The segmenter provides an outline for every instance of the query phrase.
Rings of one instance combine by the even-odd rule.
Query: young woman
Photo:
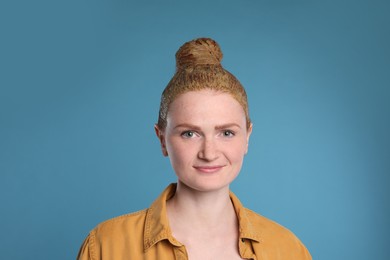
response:
[[[170,184],[156,201],[148,209],[118,217],[102,223],[92,230],[82,245],[78,256],[78,260],[97,260],[146,259],[150,260],[181,259],[201,260],[214,259],[310,260],[311,255],[295,235],[283,227],[243,207],[238,199],[229,189],[229,185],[239,174],[248,145],[252,127],[248,111],[247,97],[244,89],[236,78],[221,66],[222,53],[218,45],[213,39],[200,38],[184,44],[176,53],[177,71],[162,94],[158,122],[154,127],[160,142],[163,155],[168,157],[177,176],[177,184]]]

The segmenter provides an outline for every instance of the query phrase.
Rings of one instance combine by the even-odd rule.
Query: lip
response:
[[[217,166],[194,166],[194,168],[200,172],[205,173],[213,173],[217,172],[225,166],[219,165],[215,165]]]

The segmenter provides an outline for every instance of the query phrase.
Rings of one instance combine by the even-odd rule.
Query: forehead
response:
[[[169,106],[167,118],[167,122],[185,121],[192,123],[202,123],[206,122],[224,123],[233,121],[237,123],[245,122],[245,114],[244,110],[238,101],[229,94],[227,93],[207,89],[205,90],[187,92],[178,96]]]

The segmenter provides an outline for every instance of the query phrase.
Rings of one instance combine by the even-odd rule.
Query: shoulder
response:
[[[149,209],[146,209],[131,213],[130,213],[113,218],[100,223],[90,233],[102,238],[105,237],[109,237],[119,235],[123,235],[128,234],[128,231],[132,231],[133,234],[136,231],[142,231],[143,229],[147,211]]]
[[[245,208],[245,212],[253,228],[259,236],[259,243],[254,244],[255,250],[256,247],[261,248],[262,254],[283,256],[285,257],[280,259],[312,259],[307,249],[296,235],[288,229],[274,221],[267,218],[249,209]]]
[[[267,218],[247,208],[244,208],[246,215],[248,218],[254,229],[255,229],[259,232],[261,237],[268,237],[277,236],[288,237],[295,236],[292,232],[283,226],[274,221]]]
[[[133,254],[137,254],[137,252],[142,252],[143,247],[142,240],[143,233],[147,211],[147,209],[116,217],[105,221],[97,225],[88,235],[81,246],[77,259],[82,260],[109,259],[115,256],[114,258],[123,259],[123,252],[127,252],[129,249]]]

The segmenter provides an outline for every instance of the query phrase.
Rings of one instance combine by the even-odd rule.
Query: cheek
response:
[[[233,144],[229,147],[228,151],[228,155],[232,161],[238,162],[242,161],[245,155],[247,149],[246,144],[246,140],[245,142],[241,142],[241,141],[233,145]]]
[[[191,146],[187,145],[182,142],[178,142],[174,140],[170,140],[167,144],[167,148],[171,163],[178,166],[187,164],[188,162],[191,158],[192,151]]]
[[[242,163],[242,162],[244,158],[245,153],[241,151],[240,152],[236,152],[231,154],[230,157],[231,155],[231,160],[237,163]]]

